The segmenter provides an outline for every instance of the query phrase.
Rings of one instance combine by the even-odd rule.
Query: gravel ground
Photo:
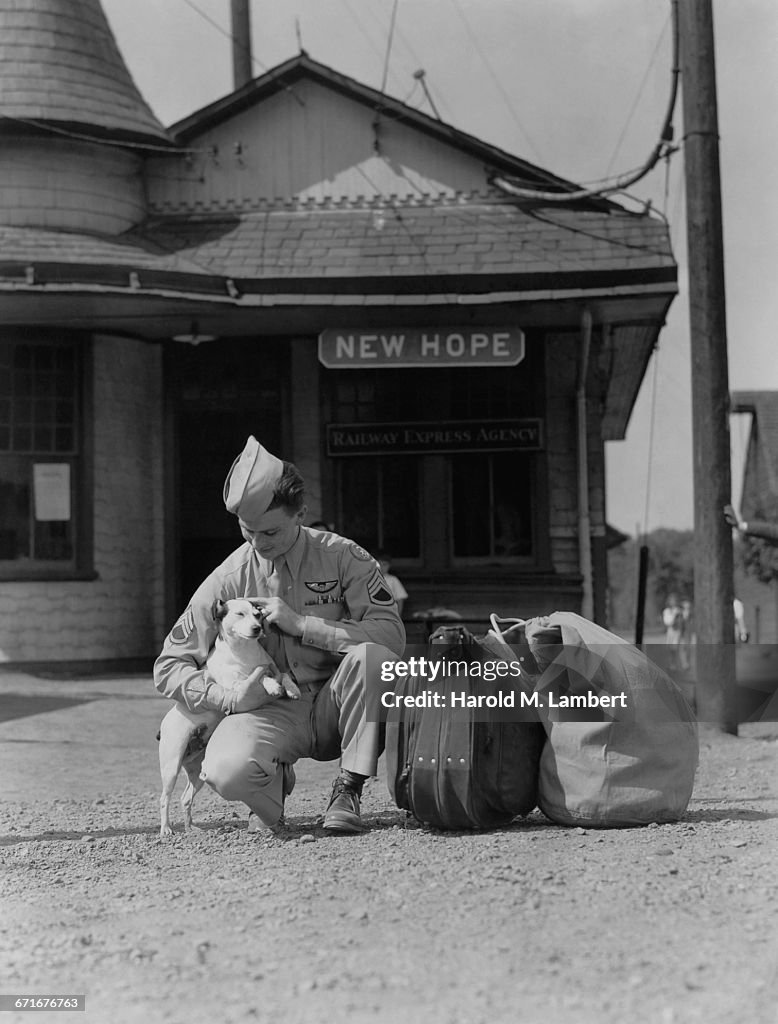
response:
[[[687,1024],[777,1024],[778,1012],[778,926],[775,913],[778,723],[742,725],[739,739],[706,730],[701,737],[701,762],[691,808],[679,824],[610,831],[560,828],[536,812],[505,829],[484,833],[442,833],[414,826],[391,803],[383,777],[368,784],[362,806],[371,831],[356,837],[328,837],[319,826],[335,766],[304,762],[287,806],[290,829],[286,838],[263,840],[247,834],[244,810],[202,790],[194,809],[201,829],[159,839],[155,729],[166,707],[144,678],[54,681],[8,673],[0,676],[0,768],[4,782],[0,805],[0,865],[3,891],[0,930],[1,993],[86,994],[86,1014],[75,1019],[96,1024],[204,1024],[208,1022],[468,1024]],[[33,1021],[62,1021],[62,1013],[39,1011]],[[22,1024],[30,1015],[8,1012],[1,1023]]]

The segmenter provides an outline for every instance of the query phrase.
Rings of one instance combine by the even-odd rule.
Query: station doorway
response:
[[[273,453],[282,453],[289,436],[287,418],[288,345],[276,339],[240,339],[205,343],[193,349],[179,345],[168,353],[167,374],[172,399],[174,479],[173,483],[172,568],[171,596],[178,611],[185,607],[198,585],[242,542],[236,518],[224,509],[223,484],[232,463],[252,434]]]

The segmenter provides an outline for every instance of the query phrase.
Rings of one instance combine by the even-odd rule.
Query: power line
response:
[[[392,44],[396,19],[398,0],[394,0],[388,35],[381,88],[381,93],[384,94],[386,90],[387,77]]]
[[[639,87],[634,101],[628,115],[621,133],[618,139],[613,153],[606,169],[606,176],[609,176],[613,165],[626,135],[628,129],[644,91],[649,75],[655,63],[661,43],[663,42],[671,17],[669,14],[656,43],[647,68]]]
[[[491,182],[507,193],[525,199],[539,200],[559,204],[569,203],[623,191],[643,178],[654,168],[661,158],[667,158],[678,149],[672,146],[673,130],[673,117],[677,99],[680,74],[678,13],[676,0],[672,0],[673,56],[670,97],[667,110],[658,141],[643,166],[639,171],[625,175],[621,175],[610,185],[594,189],[578,189],[567,192],[543,192],[517,186],[505,176],[493,175]]]
[[[226,29],[190,0],[183,0],[183,2],[193,10],[221,34],[232,42],[235,40],[232,32]],[[258,60],[252,53],[250,57],[252,63],[257,65],[263,71],[268,71],[268,67]]]
[[[226,29],[213,19],[205,12],[190,0],[183,0],[183,2],[199,15],[222,35],[234,43],[235,38],[232,32]],[[264,63],[254,56],[253,52],[249,51],[249,57],[252,64],[257,66],[261,71],[266,72],[270,70]],[[285,84],[284,87],[287,92],[291,93],[300,106],[305,106],[304,102],[291,85]],[[282,76],[278,81],[283,82]]]
[[[383,57],[383,52],[378,45],[369,34],[357,12],[352,7],[350,0],[343,0],[344,5],[346,6],[355,23],[370,46],[379,56]]]
[[[479,54],[490,76],[504,100],[513,119],[519,130],[539,160],[544,162],[542,157],[517,115],[511,99],[500,80],[474,34],[458,0],[452,0],[459,16],[473,45]]]

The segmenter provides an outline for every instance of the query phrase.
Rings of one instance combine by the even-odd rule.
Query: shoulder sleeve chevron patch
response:
[[[385,581],[379,569],[375,571],[369,582],[367,587],[368,593],[371,603],[378,605],[389,606],[394,604],[395,600]]]

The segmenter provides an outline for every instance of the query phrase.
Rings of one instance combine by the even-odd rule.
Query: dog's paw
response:
[[[282,688],[282,694],[288,698],[294,700],[300,699],[301,695],[301,691],[289,673],[282,673],[280,681]]]
[[[268,677],[263,680],[263,685],[266,691],[270,696],[279,697],[284,695],[284,687],[280,681],[270,677]]]
[[[173,834],[173,830],[170,825],[166,825],[161,827],[160,832],[160,837],[163,838]]]

